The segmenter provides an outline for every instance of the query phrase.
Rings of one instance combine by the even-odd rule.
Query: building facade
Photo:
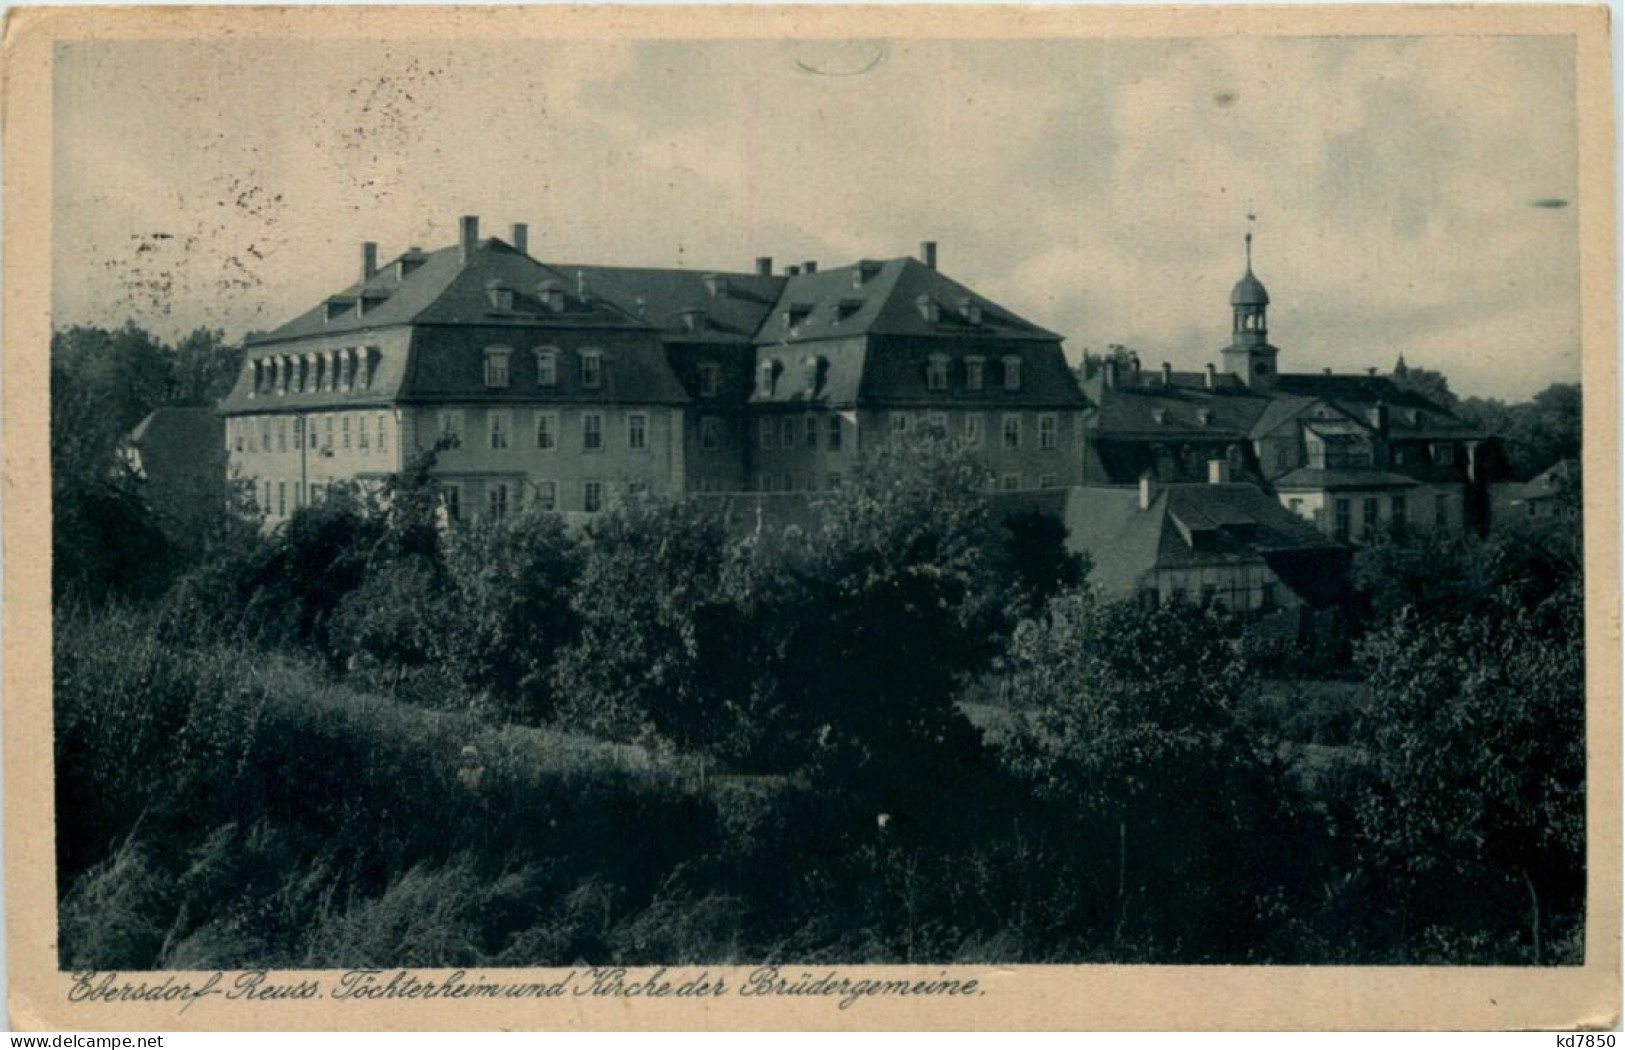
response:
[[[570,515],[592,515],[628,494],[817,492],[840,484],[865,452],[919,427],[935,427],[980,451],[992,487],[1005,490],[1060,488],[1081,481],[1084,399],[1065,362],[1059,338],[938,273],[935,244],[923,245],[920,259],[867,260],[822,271],[811,261],[776,274],[766,258],[750,272],[728,273],[542,263],[528,255],[528,231],[516,224],[508,241],[480,237],[477,217],[462,219],[458,244],[431,252],[413,248],[380,267],[375,244],[363,243],[358,281],[247,347],[239,382],[222,403],[230,470],[252,484],[256,502],[271,524],[324,495],[334,483],[378,483],[431,451],[449,517],[498,516],[531,504]]]

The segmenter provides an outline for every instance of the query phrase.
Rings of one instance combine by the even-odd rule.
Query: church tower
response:
[[[1277,349],[1267,342],[1267,308],[1270,300],[1266,289],[1253,273],[1251,252],[1252,234],[1250,230],[1246,235],[1246,272],[1234,287],[1230,297],[1233,314],[1232,342],[1222,353],[1225,370],[1239,378],[1243,384],[1254,390],[1268,391],[1275,385]]]

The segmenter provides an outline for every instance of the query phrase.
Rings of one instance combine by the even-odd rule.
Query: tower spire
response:
[[[1246,258],[1246,272],[1252,274],[1252,257],[1253,225],[1257,218],[1256,213],[1248,212],[1247,217],[1248,227],[1244,237]]]

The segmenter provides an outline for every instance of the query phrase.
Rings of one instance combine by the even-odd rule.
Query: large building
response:
[[[1360,543],[1381,533],[1415,529],[1457,532],[1482,525],[1487,507],[1484,451],[1487,435],[1405,384],[1403,357],[1393,374],[1295,374],[1278,371],[1279,350],[1268,341],[1268,291],[1252,271],[1251,234],[1247,236],[1247,268],[1231,293],[1231,341],[1200,373],[1142,369],[1134,356],[1122,354],[1096,362],[1082,384],[1093,405],[1086,425],[1085,478],[1091,486],[1131,486],[1146,476],[1162,484],[1204,481],[1213,461],[1222,461],[1229,476],[1272,492],[1286,508],[1339,542]]]
[[[1061,487],[1081,482],[1084,400],[1063,357],[1060,339],[938,272],[935,245],[927,241],[919,257],[870,260],[822,270],[812,261],[775,273],[768,258],[748,272],[708,272],[540,263],[528,254],[526,227],[514,225],[509,241],[480,237],[477,217],[463,217],[458,244],[430,252],[414,248],[380,266],[375,244],[363,243],[357,281],[246,347],[243,374],[221,405],[232,471],[250,482],[268,521],[281,520],[337,482],[381,480],[438,446],[435,469],[452,516],[497,515],[531,502],[569,514],[592,514],[626,493],[807,492],[836,486],[865,451],[921,426],[940,429],[980,451],[992,485],[1008,491]]]

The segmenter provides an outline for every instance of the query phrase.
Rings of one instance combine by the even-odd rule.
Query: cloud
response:
[[[1450,372],[1458,389],[1515,396],[1578,372],[1577,210],[1550,207],[1577,194],[1572,45],[1553,38],[1342,39],[1260,41],[722,41],[249,44],[107,42],[69,46],[58,67],[56,278],[59,322],[118,323],[120,310],[161,329],[208,323],[237,332],[288,317],[350,278],[358,240],[380,240],[385,252],[452,240],[458,214],[531,223],[533,251],[556,260],[744,269],[756,255],[837,262],[910,253],[922,238],[940,241],[945,270],[1084,347],[1126,341],[1148,358],[1198,368],[1228,336],[1227,289],[1239,274],[1246,213],[1257,211],[1257,268],[1275,296],[1271,328],[1286,367],[1310,369],[1379,351]]]

